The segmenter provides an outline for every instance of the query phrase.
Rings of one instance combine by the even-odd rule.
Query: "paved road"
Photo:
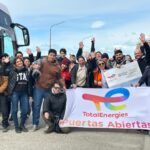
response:
[[[32,131],[32,127],[30,122],[29,124],[29,121],[27,126],[30,132],[26,133],[16,134],[14,129],[12,125],[11,124],[10,130],[6,133],[2,133],[2,127],[0,127],[0,150],[150,150],[150,138],[148,135],[144,134],[137,134],[135,131],[131,130],[119,130],[97,129],[85,129],[73,128],[71,133],[67,134],[68,135],[62,134],[58,134],[54,133],[48,134],[44,134],[44,128],[41,129],[35,132]]]

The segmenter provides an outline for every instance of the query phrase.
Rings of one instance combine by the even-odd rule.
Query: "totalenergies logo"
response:
[[[101,106],[100,105],[102,101],[108,109],[112,110],[116,110],[116,111],[125,109],[126,107],[126,105],[125,104],[117,106],[112,105],[111,103],[116,103],[125,101],[129,98],[130,94],[128,90],[124,88],[120,88],[111,90],[107,93],[106,93],[105,97],[98,96],[90,94],[83,94],[82,96],[84,100],[92,101],[95,105],[97,110],[100,111]],[[111,97],[116,94],[121,94],[122,96]]]
[[[117,75],[113,74],[112,75],[107,77],[107,78],[111,79],[115,77]]]

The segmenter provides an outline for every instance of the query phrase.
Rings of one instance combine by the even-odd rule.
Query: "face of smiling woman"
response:
[[[103,61],[99,61],[98,63],[101,70],[104,70],[105,68],[105,62]]]
[[[17,68],[23,67],[23,61],[22,60],[18,58],[17,60],[16,58],[15,65]]]

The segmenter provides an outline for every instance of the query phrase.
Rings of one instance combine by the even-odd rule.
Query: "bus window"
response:
[[[19,28],[16,27],[14,28],[15,30],[17,40],[17,44],[21,45],[25,44],[24,43],[23,31]]]
[[[4,53],[10,54],[8,55],[11,57],[12,57],[14,56],[13,51],[14,53],[12,41],[11,37],[9,37],[5,32],[4,34]]]

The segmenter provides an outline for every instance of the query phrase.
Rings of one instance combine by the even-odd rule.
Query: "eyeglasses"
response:
[[[105,65],[105,63],[99,63],[100,66]]]
[[[54,89],[59,90],[62,88],[60,87],[54,87]]]

